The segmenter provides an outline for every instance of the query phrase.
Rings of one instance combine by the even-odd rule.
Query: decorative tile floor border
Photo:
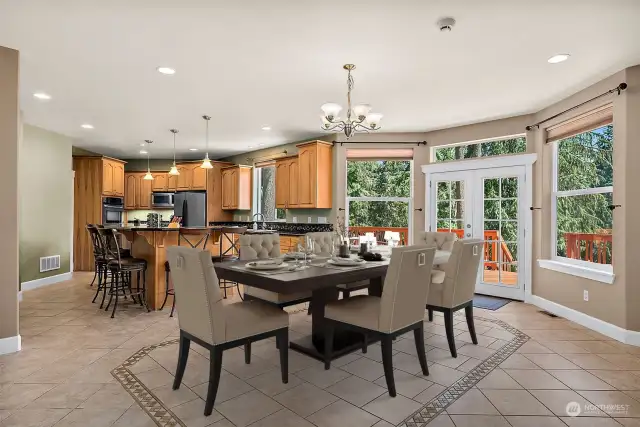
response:
[[[399,426],[404,427],[422,427],[427,425],[449,406],[473,387],[525,343],[529,340],[528,336],[505,322],[500,320],[475,316],[476,320],[485,322],[494,323],[514,335],[514,338],[474,368],[463,377],[431,400],[420,409],[405,419]],[[187,426],[145,386],[129,368],[146,356],[153,350],[178,343],[179,339],[173,339],[161,343],[143,347],[111,372],[114,377],[125,389],[158,426],[164,427]],[[456,316],[463,315],[456,312]]]
[[[481,380],[502,363],[506,359],[513,354],[525,343],[529,340],[528,336],[505,322],[500,320],[480,317],[474,317],[475,319],[496,324],[504,329],[514,335],[514,338],[452,385],[439,394],[417,411],[402,422],[398,427],[422,427],[427,425],[449,406],[473,387]]]

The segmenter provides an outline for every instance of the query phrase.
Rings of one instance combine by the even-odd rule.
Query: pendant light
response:
[[[170,175],[178,175],[180,174],[176,166],[175,156],[176,154],[176,147],[175,149],[176,141],[176,135],[179,131],[176,129],[169,129],[171,130],[169,131],[173,133],[173,158],[173,164],[169,172],[167,173]]]
[[[151,173],[150,170],[149,150],[149,145],[154,141],[150,140],[145,140],[145,141],[147,144],[147,152],[148,168],[147,172],[144,177],[143,179],[146,180],[153,180],[154,178]]]
[[[205,115],[201,117],[206,121],[206,155],[200,167],[205,169],[209,169],[213,168],[213,167],[209,158],[208,153],[208,145],[209,125],[209,121],[212,117]]]

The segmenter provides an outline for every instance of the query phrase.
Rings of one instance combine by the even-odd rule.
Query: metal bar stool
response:
[[[220,234],[219,243],[219,256],[212,256],[212,260],[214,263],[234,260],[239,258],[239,246],[235,239],[235,235],[243,235],[247,231],[247,227],[241,227],[238,226],[234,227],[221,227],[219,230]],[[224,291],[224,299],[227,299],[227,289],[230,288],[236,287],[239,297],[243,299],[242,295],[239,289],[239,284],[236,282],[232,282],[221,278],[220,282],[220,286]],[[225,244],[229,244],[228,248],[224,249]]]
[[[108,271],[106,267],[107,263],[103,240],[98,231],[97,225],[89,224],[86,227],[90,235],[93,248],[94,262],[94,267],[95,271],[93,280],[90,285],[92,287],[97,277],[98,281],[95,295],[92,301],[94,304],[100,292],[101,291],[106,292],[108,277]],[[100,308],[102,308],[101,304]]]
[[[198,248],[205,250],[210,236],[211,230],[207,230],[203,235],[202,230],[179,229],[178,240],[178,246],[181,246],[181,242],[184,241],[190,248]],[[165,298],[159,310],[163,310],[169,295],[173,295],[172,309],[169,317],[173,317],[175,308],[175,292],[173,287],[170,288],[170,267],[168,259],[164,264],[165,270]],[[190,241],[189,235],[195,236]],[[195,239],[199,237],[197,241]]]
[[[106,252],[107,268],[111,275],[108,292],[110,296],[109,301],[105,310],[108,310],[115,295],[115,299],[111,317],[114,318],[118,303],[119,296],[127,297],[127,289],[132,300],[135,304],[135,296],[138,296],[140,306],[144,307],[149,311],[146,301],[146,275],[147,263],[144,259],[128,258],[122,257],[118,241],[118,232],[114,229],[98,228],[98,232],[102,238]],[[132,273],[136,273],[136,288],[134,292],[132,287]],[[103,303],[107,292],[103,294]]]

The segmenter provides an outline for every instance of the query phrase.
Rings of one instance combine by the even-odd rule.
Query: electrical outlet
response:
[[[292,221],[293,223],[297,223],[298,221],[297,222],[297,217],[293,216],[295,217],[292,217]]]
[[[584,290],[583,293],[583,297],[584,301],[589,301],[589,295],[588,290]]]
[[[308,219],[308,223],[311,223],[312,221],[312,217],[309,216]]]
[[[318,223],[324,224],[327,223],[327,218],[325,217],[318,217]]]

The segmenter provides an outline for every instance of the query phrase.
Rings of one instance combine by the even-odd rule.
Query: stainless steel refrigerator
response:
[[[203,192],[176,192],[174,199],[174,215],[182,218],[182,226],[187,227],[203,227],[207,226],[206,221],[206,192],[202,191]]]

